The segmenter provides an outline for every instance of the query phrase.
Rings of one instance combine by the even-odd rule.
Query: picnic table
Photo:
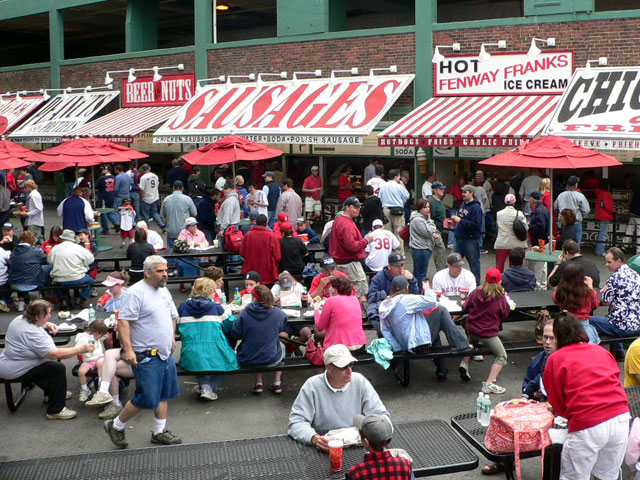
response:
[[[311,446],[299,443],[284,435],[250,439],[223,441],[185,445],[132,449],[0,463],[0,478],[74,478],[78,480],[108,477],[113,480],[135,478],[155,479],[166,478],[178,478],[185,480],[205,478],[226,479],[252,478],[285,480],[342,478],[351,466],[363,460],[364,449],[360,447],[346,448],[344,452],[343,471],[331,472],[328,454],[322,453]],[[404,448],[413,459],[414,475],[420,477],[472,470],[478,466],[478,458],[468,447],[450,426],[441,420],[428,420],[396,424],[391,448]]]

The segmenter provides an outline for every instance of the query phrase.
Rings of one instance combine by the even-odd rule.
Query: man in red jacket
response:
[[[270,285],[278,279],[278,265],[281,259],[281,250],[279,240],[267,226],[268,218],[263,214],[259,214],[256,220],[256,223],[245,236],[240,249],[240,254],[245,260],[242,267],[242,274],[244,275],[250,271],[254,271],[258,272],[261,278],[261,284]]]
[[[596,190],[596,200],[595,217],[598,222],[599,220],[599,229],[595,251],[596,255],[604,256],[606,248],[606,236],[609,228],[609,224],[614,220],[614,204],[613,199],[608,190],[609,186],[609,182],[608,179],[601,179]]]
[[[365,248],[371,240],[370,234],[363,238],[354,221],[360,215],[361,204],[356,197],[348,197],[343,204],[343,214],[338,216],[334,221],[332,228],[329,250],[330,255],[337,264],[337,269],[348,275],[353,283],[356,290],[356,294],[362,302],[366,301],[366,296],[368,292],[368,285],[367,278],[362,266],[361,262],[367,255]]]

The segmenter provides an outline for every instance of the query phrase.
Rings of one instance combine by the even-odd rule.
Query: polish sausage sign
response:
[[[616,150],[640,150],[640,67],[609,67],[592,69],[592,75],[586,74],[584,69],[577,69],[569,85],[561,99],[542,135],[559,135],[572,139],[581,145],[593,148]]]
[[[415,75],[382,75],[371,77],[357,77],[288,81],[243,83],[224,85],[211,85],[185,105],[154,134],[154,143],[208,143],[230,134],[235,134],[263,143],[342,144],[360,145],[363,137],[368,135],[413,79]]]

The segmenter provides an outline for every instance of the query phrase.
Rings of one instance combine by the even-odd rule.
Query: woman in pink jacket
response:
[[[348,278],[336,276],[331,279],[331,286],[332,296],[326,299],[322,311],[315,310],[315,324],[317,332],[325,332],[323,344],[325,350],[335,344],[343,344],[355,355],[364,354],[367,341],[365,333],[362,327],[362,312],[359,300],[353,293],[353,285]],[[316,340],[320,340],[320,335],[316,334]]]

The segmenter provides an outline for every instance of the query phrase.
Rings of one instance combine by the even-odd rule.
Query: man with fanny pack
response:
[[[170,293],[166,287],[167,276],[167,260],[157,255],[146,257],[144,264],[144,279],[130,287],[122,298],[118,327],[118,333],[122,348],[121,358],[132,366],[136,382],[135,394],[116,418],[105,422],[104,428],[112,442],[119,448],[125,448],[129,445],[125,438],[126,423],[143,409],[154,410],[155,424],[151,439],[151,443],[167,445],[183,443],[181,439],[165,428],[168,409],[168,400],[179,395],[176,367],[172,355],[176,346],[174,335],[178,317],[178,313]]]
[[[404,242],[399,236],[398,232],[405,226],[404,205],[410,194],[401,180],[401,171],[397,169],[393,169],[389,171],[389,180],[380,189],[379,197],[383,206],[383,212],[390,221],[383,227],[390,231],[397,237],[400,244],[400,250],[404,255]]]

